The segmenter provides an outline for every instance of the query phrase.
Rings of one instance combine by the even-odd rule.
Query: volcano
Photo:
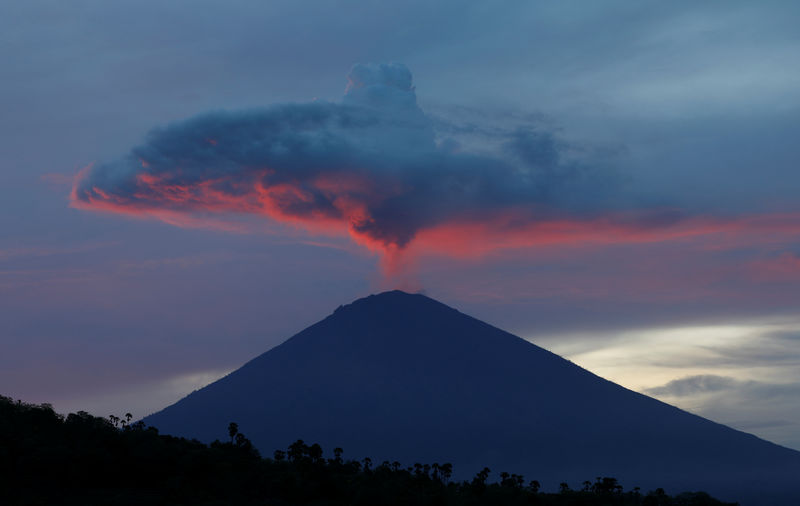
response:
[[[452,462],[456,478],[467,479],[486,466],[494,472],[507,471],[540,481],[545,489],[555,490],[562,481],[574,488],[601,475],[615,477],[628,489],[637,486],[644,491],[663,486],[669,493],[704,490],[720,498],[750,504],[800,504],[800,453],[711,421],[612,383],[534,344],[478,320],[423,295],[392,291],[364,298],[339,308],[331,315],[256,358],[235,371],[143,420],[167,433],[208,441],[225,438],[229,422],[236,421],[241,431],[267,456],[298,439],[319,443],[326,450],[344,447],[345,457],[413,463]]]

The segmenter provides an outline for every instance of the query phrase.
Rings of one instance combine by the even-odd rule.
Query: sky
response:
[[[33,402],[49,402],[61,411],[147,415],[217,378],[357,298],[394,287],[423,293],[539,344],[610,380],[709,418],[800,450],[800,169],[800,5],[787,1],[428,2],[240,1],[37,1],[0,4],[0,357],[0,393]]]

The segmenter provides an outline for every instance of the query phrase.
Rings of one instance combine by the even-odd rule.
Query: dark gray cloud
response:
[[[705,367],[776,366],[783,366],[800,365],[800,351],[794,342],[785,338],[786,333],[782,332],[776,335],[770,334],[755,336],[748,342],[729,346],[698,346],[704,353],[692,359],[680,358],[661,358],[653,361],[653,365],[671,367]]]
[[[713,349],[712,351],[716,353],[716,358],[710,359],[720,365],[768,364],[783,365],[800,364],[800,350],[790,345],[783,345],[779,342],[771,342],[765,340],[763,348],[757,344],[726,349]]]
[[[661,398],[709,418],[741,430],[757,432],[774,441],[779,441],[797,449],[800,443],[797,437],[797,432],[800,427],[797,421],[800,414],[800,378],[788,369],[783,382],[757,381],[722,375],[695,375],[677,379],[660,386],[644,390],[646,394]]]
[[[781,399],[791,403],[792,409],[796,410],[794,401],[800,397],[800,383],[796,375],[787,376],[786,382],[775,382],[740,379],[730,376],[706,374],[688,376],[670,381],[663,385],[643,390],[644,393],[658,397],[677,398],[688,398],[704,396],[711,396],[711,398],[704,397],[703,409],[709,409],[713,407],[742,402],[753,406],[770,400]]]
[[[730,377],[714,375],[697,375],[673,380],[664,385],[645,390],[645,393],[656,396],[671,396],[680,397],[712,392],[718,392],[733,389],[752,382],[743,382],[734,378]]]
[[[344,226],[357,236],[384,246],[405,247],[420,230],[454,220],[477,219],[522,209],[524,220],[535,220],[556,213],[571,213],[588,207],[602,195],[597,185],[583,182],[588,170],[561,155],[569,146],[539,125],[523,125],[495,131],[491,142],[482,149],[472,149],[448,137],[437,137],[432,120],[418,107],[410,71],[402,64],[367,64],[354,66],[349,75],[346,93],[341,103],[319,101],[302,104],[283,104],[261,109],[209,113],[151,131],[144,143],[116,161],[97,164],[79,179],[72,198],[77,206],[135,214],[157,210],[181,212],[225,212],[263,214],[278,221],[299,222],[311,227]]]
[[[778,342],[787,342],[791,346],[796,346],[798,341],[800,341],[800,330],[783,330],[766,333],[765,336],[769,339]]]

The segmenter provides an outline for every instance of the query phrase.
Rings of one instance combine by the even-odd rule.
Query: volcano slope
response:
[[[341,446],[350,457],[413,463],[452,462],[456,477],[466,479],[487,465],[495,472],[509,471],[540,481],[545,489],[556,489],[561,481],[575,487],[598,476],[614,476],[627,488],[639,486],[643,491],[662,486],[669,492],[704,490],[721,499],[739,501],[745,504],[800,504],[800,453],[689,413],[613,383],[527,341],[471,317],[423,295],[392,291],[359,299],[218,380],[143,420],[164,432],[209,441],[225,437],[226,426],[233,420],[266,456],[298,439],[321,444],[328,451]]]

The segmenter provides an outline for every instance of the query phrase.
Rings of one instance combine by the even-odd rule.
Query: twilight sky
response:
[[[69,410],[147,415],[229,371],[356,298],[392,287],[419,291],[552,350],[615,382],[740,429],[800,450],[800,126],[800,5],[790,1],[738,2],[404,2],[400,3],[252,1],[105,2],[19,2],[0,5],[0,231],[0,393]]]

